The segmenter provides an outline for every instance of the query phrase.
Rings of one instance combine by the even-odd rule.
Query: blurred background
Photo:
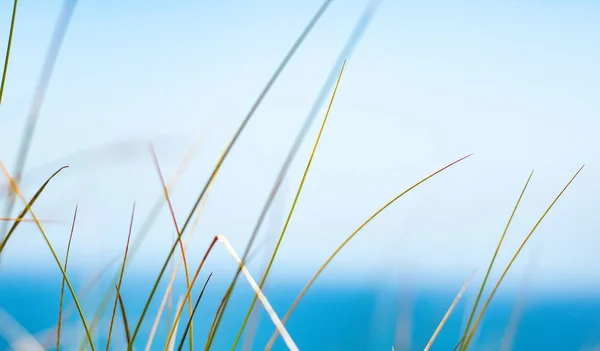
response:
[[[467,277],[476,269],[473,282],[433,349],[452,349],[507,221],[531,170],[536,170],[509,230],[490,281],[494,284],[520,244],[559,192],[583,163],[585,168],[539,226],[500,289],[474,349],[497,350],[512,309],[526,292],[524,318],[513,345],[515,350],[575,350],[594,345],[600,321],[598,237],[600,226],[599,100],[600,86],[600,3],[592,1],[387,1],[381,3],[347,63],[323,135],[268,284],[277,312],[283,315],[301,288],[343,240],[385,203],[430,173],[471,152],[475,155],[429,180],[393,204],[368,225],[339,254],[317,282],[289,328],[303,350],[323,350],[404,349],[422,349]],[[79,207],[68,270],[80,286],[124,250],[132,207],[136,203],[134,235],[163,193],[148,145],[153,144],[166,180],[172,179],[191,148],[197,151],[171,195],[178,221],[183,223],[228,141],[287,52],[321,4],[317,1],[187,1],[132,0],[128,1],[78,1],[64,39],[40,113],[22,179],[22,189],[28,199],[59,166],[70,165],[53,180],[33,207],[38,218],[57,221],[44,226],[60,257],[64,257],[74,208]],[[223,234],[242,253],[279,170],[330,71],[339,72],[335,61],[369,1],[334,1],[270,91],[225,162],[215,182],[186,255],[195,268],[215,234]],[[38,81],[63,2],[56,0],[19,2],[5,93],[0,108],[0,159],[12,173]],[[55,325],[60,273],[36,225],[23,222],[2,255],[0,302],[28,330],[39,331]],[[259,278],[266,250],[271,250],[287,216],[326,109],[323,105],[281,187],[255,245],[259,251],[249,267]],[[173,243],[174,225],[165,205],[126,274],[144,297]],[[228,285],[236,265],[221,247],[209,259],[206,272],[214,271],[215,286]],[[240,282],[240,299],[232,306],[231,330],[237,331],[252,292],[245,282]],[[12,1],[0,3],[0,34],[5,48],[12,11]],[[254,346],[260,350],[274,328],[264,317]],[[216,349],[230,347],[234,337],[224,333]],[[220,294],[216,293],[208,313],[200,318],[211,320]],[[8,181],[5,177],[1,196],[8,198]],[[17,306],[37,302],[34,312]],[[40,281],[49,300],[40,298]],[[18,200],[13,216],[24,208]]]

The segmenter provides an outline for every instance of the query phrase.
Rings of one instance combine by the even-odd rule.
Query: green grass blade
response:
[[[479,314],[476,320],[474,325],[465,341],[464,347],[465,351],[468,347],[470,342],[483,315],[501,283],[519,254],[520,254],[522,250],[531,237],[534,232],[538,227],[545,217],[570,185],[575,179],[584,167],[583,165],[572,177],[569,181],[548,207],[536,223],[524,240],[510,261],[496,284],[487,300]]]
[[[12,15],[10,28],[8,41],[6,51],[4,64],[3,71],[2,79],[0,87],[0,105],[2,102],[3,94],[4,92],[5,84],[8,68],[10,53],[11,49],[15,23],[16,21],[16,15],[18,4],[18,0],[14,0],[13,10]]]
[[[319,269],[303,289],[290,308],[284,317],[282,321],[285,324],[296,307],[299,302],[319,276],[340,251],[355,237],[357,233],[361,231],[365,226],[392,204],[409,192],[436,175],[471,156],[473,154],[469,154],[447,165],[424,178],[419,181],[395,197],[380,208],[364,222],[349,236],[343,242],[326,261]],[[279,334],[276,330],[270,340],[265,350],[270,350]]]
[[[108,351],[109,349],[114,321],[121,289],[122,282],[126,264],[129,248],[132,231],[133,227],[133,223],[135,214],[135,203],[132,210],[129,228],[127,240],[122,264],[119,275],[119,280],[117,286],[117,292],[116,290],[114,305],[110,322],[108,335],[107,338],[106,350]]]
[[[65,286],[65,280],[63,276],[60,295],[59,306],[59,310],[57,327],[57,331],[56,350],[60,350],[60,343],[62,315],[63,307],[63,302]],[[65,257],[65,261],[64,265],[65,273],[67,270],[69,257],[71,245],[73,235],[77,216],[78,207],[76,205],[73,219],[70,233]]]
[[[476,312],[479,302],[484,290],[491,271],[493,267],[498,253],[502,245],[502,244],[518,208],[523,197],[529,184],[534,172],[532,170],[522,190],[510,216],[503,232],[498,243],[489,265],[483,281],[477,296],[473,307],[471,312],[463,335],[462,340],[466,340],[466,336],[470,329],[471,324],[474,316]],[[461,343],[460,350],[463,351],[465,350],[465,345]]]
[[[129,327],[128,320],[126,313],[126,311],[122,297],[119,290],[121,290],[116,286],[115,286],[117,290],[117,295],[119,303],[121,315],[122,316],[124,329],[128,345],[131,341],[131,336]]]
[[[192,313],[189,319],[181,339],[178,347],[178,351],[181,351],[187,334],[191,327],[192,320],[206,288],[211,278],[213,273],[211,272],[208,277],[194,305]]]
[[[311,153],[303,175],[291,207],[285,222],[284,226],[276,244],[274,251],[267,266],[259,285],[259,289],[263,289],[265,283],[282,241],[284,237],[301,193],[320,140],[324,129],[339,86],[340,81],[342,77],[345,65],[345,61],[341,69],[329,104]],[[253,300],[237,336],[231,349],[233,351],[235,350],[240,339],[258,298],[256,293]]]

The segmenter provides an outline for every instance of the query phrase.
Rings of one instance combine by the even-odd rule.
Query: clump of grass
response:
[[[257,301],[266,311],[276,329],[264,350],[270,350],[280,334],[289,350],[299,349],[285,325],[300,302],[324,270],[361,230],[403,196],[436,176],[470,157],[470,154],[448,164],[418,181],[381,206],[354,230],[336,249],[320,267],[296,298],[283,318],[279,317],[267,298],[263,289],[296,207],[332,107],[346,63],[373,16],[379,1],[370,2],[349,38],[317,97],[280,170],[241,257],[223,235],[215,235],[192,276],[190,274],[186,251],[211,188],[223,163],[266,96],[301,45],[333,1],[325,0],[287,53],[230,139],[181,227],[178,222],[170,194],[195,153],[193,147],[184,159],[170,184],[166,183],[154,148],[150,149],[163,193],[131,242],[135,207],[132,211],[127,240],[119,269],[98,307],[90,325],[85,318],[80,303],[67,274],[67,269],[78,208],[76,206],[63,265],[42,226],[42,222],[35,215],[31,208],[53,178],[66,167],[61,168],[43,183],[31,200],[27,201],[20,191],[19,186],[39,112],[62,41],[77,2],[66,0],[55,32],[21,143],[16,168],[16,177],[12,177],[1,163],[2,168],[10,183],[6,216],[0,218],[4,224],[13,223],[0,243],[0,255],[21,223],[31,220],[37,225],[62,274],[58,321],[56,331],[56,349],[60,349],[65,283],[68,287],[86,334],[80,345],[81,351],[88,346],[95,351],[94,334],[115,287],[106,348],[109,349],[116,315],[119,308],[127,343],[127,350],[132,351],[140,334],[142,324],[150,312],[150,307],[169,264],[173,270],[146,343],[146,350],[150,351],[167,300],[172,294],[173,286],[180,263],[184,265],[186,291],[177,304],[172,324],[167,325],[168,334],[163,347],[164,351],[182,350],[188,336],[190,351],[195,349],[193,319],[213,273],[208,275],[201,290],[193,303],[192,291],[209,255],[219,242],[237,264],[237,270],[220,302],[203,348],[210,351],[239,276],[243,275],[255,294],[230,350],[236,351]],[[258,284],[247,268],[255,238],[286,174],[331,88],[334,88],[328,107],[286,220],[262,277]],[[138,319],[133,322],[127,315],[127,310],[121,294],[126,266],[145,239],[166,202],[176,233],[174,242],[154,282]],[[579,169],[546,210],[513,256],[478,314],[477,309],[498,253],[533,174],[530,174],[511,214],[487,269],[462,337],[455,349],[467,351],[474,334],[496,291],[515,260],[541,222],[579,173]],[[463,285],[425,346],[425,351],[430,349],[472,279],[472,274]],[[17,197],[26,206],[16,218],[10,216]],[[9,40],[2,84],[3,89],[11,41]],[[178,247],[182,259],[175,265],[173,256]],[[247,347],[252,347],[253,333],[247,335]],[[15,0],[11,33],[16,14],[17,1]],[[100,272],[106,274],[113,262]],[[180,326],[185,326],[177,343]],[[187,318],[181,318],[187,304]],[[189,232],[184,245],[182,236]],[[24,218],[29,213],[33,219]]]

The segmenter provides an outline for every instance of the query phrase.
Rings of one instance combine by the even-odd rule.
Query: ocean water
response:
[[[456,291],[428,288],[414,288],[409,291],[397,291],[384,287],[323,284],[316,284],[300,304],[287,325],[290,333],[301,350],[390,350],[395,343],[396,350],[422,350],[455,297]],[[519,351],[542,350],[593,350],[594,345],[600,344],[600,299],[576,297],[538,297],[528,295],[520,315],[512,349]],[[0,276],[0,307],[30,333],[41,338],[44,331],[57,323],[60,280],[41,277]],[[503,336],[512,314],[516,296],[505,294],[493,301],[470,350],[499,350]],[[229,350],[240,326],[252,296],[247,287],[240,284],[225,315],[213,346],[213,350]],[[208,329],[226,285],[222,282],[209,285],[194,318],[194,349],[203,349]],[[472,295],[459,304],[434,343],[432,350],[451,350],[458,340],[466,309],[466,303],[473,303]],[[130,323],[139,318],[142,305],[151,290],[147,281],[133,279],[124,284],[122,294]],[[266,294],[281,318],[302,287],[301,283],[267,287]],[[73,311],[64,323],[62,350],[75,350],[84,335],[78,315]],[[162,284],[137,338],[136,349],[143,350],[164,288]],[[262,313],[252,349],[263,350],[274,328],[267,315]],[[91,318],[104,290],[98,288],[82,299],[86,319]],[[111,350],[124,350],[124,333],[120,315],[117,311]],[[19,332],[3,315],[0,324],[1,333],[0,350],[11,349],[6,335],[7,331],[14,334]],[[98,349],[105,349],[110,311],[103,318],[95,343]],[[162,318],[151,350],[162,350],[166,332],[166,320]],[[279,338],[274,350],[286,350],[285,344]],[[70,309],[71,299],[67,290],[65,297],[65,310]],[[48,343],[54,346],[54,338],[49,338]],[[194,289],[194,299],[200,290]],[[181,335],[181,325],[177,339],[177,344]],[[114,301],[111,296],[109,311]]]

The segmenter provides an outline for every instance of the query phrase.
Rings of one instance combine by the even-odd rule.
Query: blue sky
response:
[[[356,237],[330,267],[329,279],[394,279],[398,270],[409,270],[425,279],[465,279],[474,268],[484,269],[531,169],[536,170],[499,259],[504,265],[540,215],[581,164],[587,164],[583,172],[544,221],[515,268],[515,280],[525,269],[533,248],[536,253],[536,280],[551,284],[588,286],[600,278],[600,260],[594,257],[598,246],[600,195],[599,119],[600,25],[597,20],[600,4],[590,1],[495,1],[389,1],[384,1],[348,64],[327,126],[277,264],[292,279],[312,273],[343,240],[374,211],[404,189],[440,167],[471,152],[476,155],[421,186],[387,210]],[[31,196],[44,178],[64,162],[72,166],[54,181],[36,207],[38,217],[65,220],[63,225],[48,225],[47,229],[56,246],[65,246],[74,204],[81,206],[72,256],[79,267],[98,266],[123,249],[132,203],[136,200],[139,226],[160,194],[160,185],[144,143],[155,141],[164,174],[170,178],[187,148],[200,136],[204,144],[172,198],[182,223],[233,128],[237,126],[284,55],[318,7],[319,1],[81,1],[74,15],[45,100],[28,164],[32,168],[50,163],[31,176],[26,192]],[[290,144],[367,1],[338,1],[333,4],[278,81],[228,159],[208,201],[206,211],[189,252],[196,262],[214,234],[225,234],[241,252]],[[0,110],[0,160],[12,167],[33,92],[61,1],[51,0],[20,3],[5,98]],[[38,232],[25,224],[6,250],[11,266],[32,269],[52,260]],[[294,194],[317,131],[317,121],[298,156],[265,228],[280,228]],[[138,270],[154,268],[171,240],[173,227],[165,208],[134,266]],[[134,141],[135,155],[114,163],[99,159],[95,167],[69,154],[121,141]],[[9,32],[10,3],[0,4],[0,29]],[[213,260],[233,264],[222,249]],[[35,258],[22,255],[27,247]]]

